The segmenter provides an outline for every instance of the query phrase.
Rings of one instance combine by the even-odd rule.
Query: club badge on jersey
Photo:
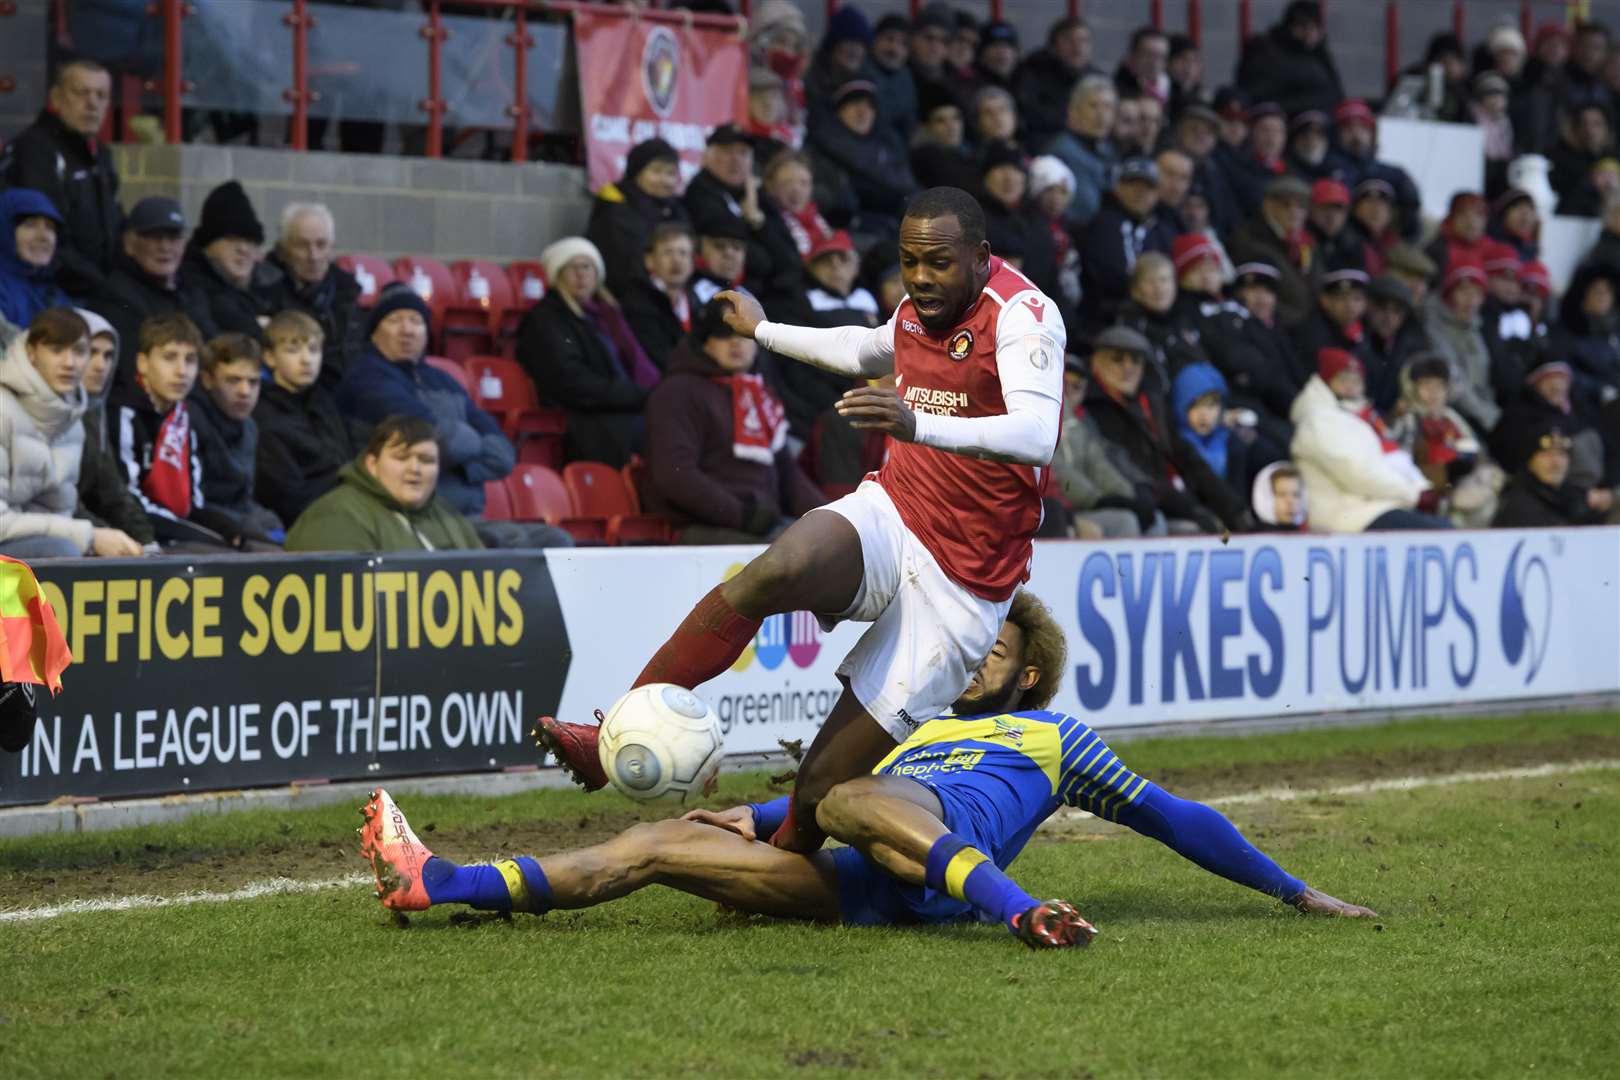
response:
[[[970,329],[960,329],[949,339],[947,350],[950,359],[959,362],[964,361],[972,354],[974,343],[974,335]]]

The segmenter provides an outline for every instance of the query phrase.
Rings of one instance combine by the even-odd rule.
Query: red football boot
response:
[[[423,868],[433,853],[417,838],[403,814],[384,789],[375,789],[361,812],[366,822],[358,831],[362,839],[361,855],[371,863],[376,880],[376,895],[385,907],[395,911],[425,910],[431,904],[422,878]]]
[[[1097,930],[1083,918],[1073,906],[1062,900],[1047,900],[1013,917],[1013,932],[1024,942],[1034,949],[1075,947],[1088,945],[1097,934]]]
[[[532,733],[541,749],[549,752],[574,781],[588,792],[599,790],[608,784],[608,778],[601,764],[598,751],[599,727],[604,715],[598,709],[595,714],[598,722],[595,726],[563,722],[549,716],[539,718]]]

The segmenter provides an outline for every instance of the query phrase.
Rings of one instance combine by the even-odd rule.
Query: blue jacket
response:
[[[463,388],[450,376],[423,362],[397,363],[387,360],[369,343],[349,364],[337,391],[338,407],[356,428],[366,431],[391,415],[417,416],[434,424],[440,435],[442,463],[437,490],[461,513],[474,519],[484,510],[484,483],[508,476],[516,462],[515,449],[490,415],[476,406]]]
[[[13,188],[0,193],[0,315],[24,332],[38,312],[53,306],[68,306],[69,300],[56,281],[57,260],[42,268],[27,264],[18,256],[15,245],[15,231],[21,219],[32,216],[45,216],[56,222],[60,233],[63,223],[62,215],[46,196],[32,189]]]
[[[1219,423],[1208,436],[1199,436],[1188,424],[1188,411],[1199,398],[1211,393],[1219,394],[1223,407],[1229,395],[1227,383],[1219,371],[1207,362],[1196,362],[1187,365],[1175,376],[1172,385],[1172,402],[1178,434],[1202,457],[1216,475],[1224,479],[1228,476],[1228,447],[1230,432],[1224,423]]]

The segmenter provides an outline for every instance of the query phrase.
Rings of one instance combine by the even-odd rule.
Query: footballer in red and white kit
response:
[[[844,375],[876,381],[892,373],[894,386],[870,385],[847,391],[836,408],[856,428],[884,431],[889,437],[887,459],[854,493],[805,515],[737,575],[705,597],[648,665],[636,684],[667,681],[692,688],[728,669],[768,615],[799,610],[815,612],[825,628],[847,619],[873,623],[838,669],[845,690],[801,763],[787,819],[771,842],[795,850],[811,850],[823,841],[814,810],[831,786],[870,771],[891,749],[961,696],[994,646],[1012,596],[1028,575],[1033,537],[1042,520],[1042,496],[1060,428],[1065,331],[1056,306],[1013,266],[990,253],[979,203],[958,188],[934,188],[913,197],[900,226],[900,264],[907,297],[883,327],[808,328],[767,322],[753,298],[727,291],[711,302],[730,304],[727,326],[778,353]],[[604,785],[592,728],[542,718],[536,734],[588,788]]]

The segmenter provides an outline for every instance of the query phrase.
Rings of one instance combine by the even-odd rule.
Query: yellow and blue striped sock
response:
[[[929,887],[971,904],[980,911],[1012,929],[1012,918],[1037,904],[1035,900],[995,865],[988,856],[957,834],[947,833],[934,843],[928,854],[925,866],[925,882]]]
[[[540,914],[551,909],[553,899],[549,882],[535,859],[524,857],[487,864],[462,866],[436,856],[429,859],[423,869],[423,882],[432,904],[465,903],[478,910],[497,911],[517,911]]]

